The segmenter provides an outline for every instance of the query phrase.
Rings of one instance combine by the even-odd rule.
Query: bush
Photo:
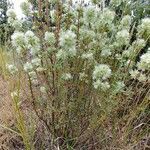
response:
[[[21,22],[17,20],[14,10],[8,10],[7,14],[9,22],[16,30],[12,36],[12,43],[16,60],[13,65],[7,65],[11,75],[16,77],[16,82],[11,94],[15,107],[18,124],[18,128],[21,133],[26,149],[108,149],[131,149],[136,147],[142,139],[146,137],[148,128],[147,122],[148,116],[149,85],[150,57],[150,50],[148,46],[150,31],[150,20],[148,17],[134,22],[134,17],[122,10],[122,14],[118,14],[114,9],[115,5],[111,3],[106,8],[99,7],[95,4],[87,7],[80,5],[71,6],[70,3],[62,3],[59,1],[46,1],[39,4],[38,11],[31,11],[32,7],[30,3],[24,3],[22,6],[24,14],[28,17],[32,18],[32,29],[27,31],[22,28]],[[23,103],[20,97],[22,83],[28,81],[28,91],[30,95],[26,101],[31,105],[27,114],[21,108],[19,103]],[[27,80],[21,81],[21,74],[25,75]],[[147,50],[143,55],[139,55],[143,49]],[[140,58],[137,63],[138,56]],[[127,7],[130,4],[126,3]]]

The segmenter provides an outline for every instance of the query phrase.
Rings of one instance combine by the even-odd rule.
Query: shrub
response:
[[[150,51],[147,47],[150,33],[149,18],[144,18],[135,23],[133,16],[122,11],[121,18],[114,10],[114,5],[109,5],[103,8],[93,4],[87,7],[80,5],[71,6],[70,3],[62,3],[59,1],[52,2],[44,1],[43,3],[39,3],[39,7],[38,11],[32,11],[32,6],[28,3],[21,5],[25,15],[32,18],[33,27],[27,31],[23,29],[21,23],[16,18],[14,10],[8,10],[8,16],[11,24],[16,28],[16,21],[19,26],[12,36],[12,43],[17,60],[13,67],[8,65],[11,74],[20,80],[20,74],[23,72],[27,78],[30,95],[28,101],[32,106],[28,111],[29,118],[25,117],[23,122],[21,114],[21,125],[19,129],[23,138],[27,149],[54,149],[58,148],[63,149],[106,149],[113,149],[118,148],[125,149],[129,146],[134,146],[147,134],[147,115],[149,92]],[[20,103],[21,99],[19,101],[20,86],[17,86],[12,90],[17,91],[15,97],[12,93],[12,98],[18,100],[14,102]],[[35,128],[32,136],[30,136],[30,117]],[[143,48],[146,48],[146,52],[140,56],[140,60],[137,63],[137,58]],[[39,146],[34,138],[38,138],[41,143]],[[20,113],[20,108],[16,105],[17,112]],[[26,81],[20,81],[18,85],[22,84]],[[138,127],[142,130],[137,131]],[[130,5],[127,1],[126,5]],[[134,32],[137,28],[137,33]],[[32,113],[36,115],[29,115]]]

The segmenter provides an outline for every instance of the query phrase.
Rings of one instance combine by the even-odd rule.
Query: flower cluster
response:
[[[149,39],[150,31],[150,18],[145,18],[143,19],[142,19],[141,23],[138,27],[138,35],[141,37],[145,38],[146,41],[148,37]]]
[[[150,71],[150,53],[148,50],[148,52],[144,54],[140,57],[140,62],[136,65],[138,65],[138,69],[144,71],[148,70],[146,71]]]
[[[45,32],[45,40],[48,44],[52,45],[56,43],[54,42],[56,42],[54,33],[50,32]]]
[[[39,52],[40,48],[40,46],[39,37],[38,39],[32,31],[27,31],[26,33],[20,32],[16,32],[12,35],[11,40],[12,38],[12,43],[15,48],[17,48],[18,55],[19,54],[20,54],[24,52],[24,50],[30,49],[30,53],[33,55],[35,55]]]
[[[83,8],[85,9],[84,14],[85,23],[89,23],[94,22],[96,21],[97,11],[96,13],[95,7],[91,7],[93,6],[87,8]]]
[[[111,75],[111,69],[109,68],[110,67],[104,64],[99,64],[95,66],[93,73],[93,78],[94,82],[93,84],[95,89],[102,88],[100,89],[105,90],[109,88],[110,86],[108,82],[106,81]]]
[[[119,45],[120,46],[127,45],[129,42],[130,38],[129,31],[125,29],[124,29],[120,31],[119,31],[116,36],[116,40]]]
[[[10,64],[7,64],[6,67],[11,74],[13,75],[17,73],[18,72],[18,68],[14,65]]]
[[[70,30],[69,30],[65,32],[62,32],[60,39],[60,45],[62,49],[63,50],[59,50],[57,54],[58,58],[60,58],[62,54],[62,58],[64,56],[75,56],[77,51],[76,50],[76,34],[74,33]]]
[[[30,14],[31,10],[30,11],[31,5],[31,4],[27,2],[22,2],[20,5],[20,9],[21,7],[23,14],[24,12],[24,15],[28,16]]]
[[[65,73],[62,75],[62,79],[67,80],[68,80],[72,79],[72,75],[69,73]]]
[[[14,9],[8,9],[7,14],[6,12],[8,19],[8,23],[13,26],[16,30],[21,30],[22,26],[22,21],[17,19],[17,16]]]
[[[121,21],[121,28],[123,29],[125,29],[129,30],[130,28],[131,23],[132,19],[130,15],[127,15],[123,17]]]

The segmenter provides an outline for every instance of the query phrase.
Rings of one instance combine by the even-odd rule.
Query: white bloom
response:
[[[83,71],[82,73],[79,73],[79,78],[81,81],[85,78],[87,77],[87,73],[86,75]]]
[[[8,17],[15,19],[16,18],[16,14],[14,9],[8,9],[6,13]]]
[[[59,61],[60,59],[65,60],[67,58],[67,54],[65,50],[64,52],[62,49],[60,50],[56,53],[56,57]]]
[[[108,90],[110,88],[110,84],[107,82],[102,82],[100,86],[102,86],[100,88],[104,91]]]
[[[144,33],[145,34],[148,36],[150,35],[150,18],[144,18],[143,20],[142,18],[142,22],[138,27],[138,33],[141,37]]]
[[[20,9],[21,7],[22,11],[25,15],[29,15],[30,13],[31,4],[27,2],[23,2],[20,4]]]
[[[122,91],[122,90],[125,86],[124,82],[122,81],[117,81],[115,85],[115,92],[119,92]]]
[[[72,78],[72,77],[70,73],[65,73],[62,75],[62,79],[67,80],[73,79]]]
[[[95,37],[95,32],[92,30],[90,30],[85,28],[81,28],[80,31],[80,39],[83,40],[88,41],[86,40],[90,41],[93,41]]]
[[[110,87],[109,83],[107,82],[103,82],[100,80],[98,80],[94,82],[93,85],[95,89],[100,89],[104,91],[108,90]]]
[[[101,82],[102,81],[98,80],[94,82],[93,85],[95,89],[97,89],[101,86]]]
[[[126,28],[129,29],[131,24],[131,21],[132,19],[130,15],[127,15],[123,17],[121,21],[121,24],[122,28]]]
[[[45,41],[49,43],[50,44],[54,44],[56,40],[55,41],[55,37],[54,33],[50,32],[45,32]]]
[[[37,79],[32,79],[31,82],[33,85],[38,85],[39,83]]]
[[[14,18],[10,18],[10,16],[7,20],[7,21],[10,25],[14,25],[13,24],[15,20]]]
[[[85,53],[83,53],[81,57],[84,59],[94,60],[93,59],[93,53],[89,52]]]
[[[41,86],[40,89],[41,93],[46,93],[46,88],[43,86]]]
[[[26,44],[24,36],[24,33],[22,32],[15,32],[11,37],[12,41],[12,45],[16,47],[20,46],[21,47],[25,45]]]
[[[37,58],[34,58],[34,60],[33,58],[31,62],[33,66],[37,67],[41,65],[41,59]]]
[[[131,76],[131,78],[136,79],[137,79],[138,76],[140,72],[137,70],[132,70],[129,72]]]
[[[97,15],[95,7],[94,7],[90,6],[92,7],[87,7],[84,9],[84,13],[83,16],[84,14],[85,23],[94,23],[92,22],[96,21],[96,15]]]
[[[111,70],[108,65],[102,64],[98,64],[100,65],[95,66],[95,68],[93,72],[93,79],[96,80],[94,79],[99,80],[97,79],[105,80],[111,76]]]
[[[39,38],[35,36],[35,34],[31,31],[30,30],[25,33],[25,37],[27,45],[27,47],[31,50],[31,54],[34,55],[38,53],[40,49],[40,42]]]
[[[55,23],[57,15],[56,17],[56,10],[54,9],[50,11],[50,14],[52,23]]]
[[[120,31],[119,31],[116,36],[116,39],[120,46],[127,45],[129,43],[130,37],[128,30],[124,29]]]
[[[130,55],[130,50],[127,50],[123,51],[123,52],[122,56],[125,57],[129,57]]]
[[[40,50],[40,45],[33,45],[35,46],[31,47],[30,52],[31,55],[35,56]]]
[[[111,0],[111,2],[110,3],[117,7],[118,6],[121,4],[122,0]]]
[[[75,48],[76,44],[76,38],[75,40],[76,36],[75,33],[71,32],[73,31],[68,30],[68,31],[62,33],[60,37],[60,46],[61,46],[63,50],[58,51],[57,57],[60,57],[58,56],[62,55],[66,57],[67,56],[71,56],[71,57],[76,55],[76,46]]]
[[[30,30],[25,33],[25,37],[27,41],[27,43],[30,49],[30,47],[35,47],[39,46],[39,42],[40,42],[39,38],[35,36],[35,34],[31,31]]]
[[[106,56],[104,57],[111,56],[111,51],[108,47],[108,49],[104,48],[103,50],[102,48],[101,55],[102,56]]]
[[[6,66],[8,70],[11,74],[16,74],[14,73],[18,72],[18,70],[16,66],[7,64]]]
[[[4,10],[5,9],[0,8],[0,12],[1,14]]]
[[[31,71],[30,73],[29,71],[29,74],[31,81],[37,80],[37,75],[35,71]]]
[[[133,43],[133,44],[135,48],[140,50],[141,49],[146,45],[146,41],[143,39],[138,39],[134,42]]]
[[[144,54],[140,57],[140,62],[138,64],[138,69],[143,71],[147,70],[150,71],[150,52],[148,52]]]
[[[57,3],[57,0],[48,0],[49,2],[53,4]]]
[[[25,34],[26,38],[28,39],[32,39],[35,35],[32,31],[28,30]]]
[[[76,43],[76,39],[75,39],[76,37],[75,33],[70,30],[66,30],[68,31],[62,33],[60,37],[60,46],[66,50],[74,48]]]
[[[28,72],[33,70],[33,67],[31,63],[28,62],[24,64],[24,69],[27,73]]]
[[[111,9],[105,8],[104,8],[102,16],[102,20],[103,19],[109,23],[110,23],[114,20],[115,14],[115,12],[110,10]]]
[[[139,81],[141,82],[145,82],[147,79],[146,75],[141,73],[139,77],[138,78]]]
[[[22,21],[20,20],[15,20],[12,22],[12,26],[17,30],[20,30],[22,27]]]

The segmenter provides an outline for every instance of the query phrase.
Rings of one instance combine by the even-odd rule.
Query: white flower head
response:
[[[115,16],[115,12],[107,8],[104,8],[102,16],[102,20],[103,18],[105,20],[109,23],[113,21]]]
[[[12,41],[12,45],[16,47],[21,46],[21,47],[27,44],[26,43],[24,36],[24,33],[22,32],[15,32],[11,37]]]
[[[133,18],[129,15],[126,15],[122,18],[121,23],[121,28],[124,29],[128,29],[129,31],[131,23],[132,19]]]
[[[33,66],[38,67],[41,65],[41,59],[38,58],[34,58],[34,60],[33,58],[31,62]]]
[[[69,49],[75,46],[76,42],[76,38],[75,40],[76,36],[75,33],[70,30],[65,31],[67,32],[62,32],[61,36],[60,37],[60,46],[61,46],[65,49]]]
[[[100,80],[98,80],[94,82],[93,85],[95,89],[102,89],[100,90],[105,91],[109,89],[110,88],[110,84],[107,82],[103,82]]]
[[[138,27],[138,33],[140,36],[147,35],[146,37],[150,35],[150,18],[146,18],[142,19],[141,23]]]
[[[14,73],[18,72],[18,68],[14,65],[11,65],[7,64],[6,67],[11,74],[16,74]]]
[[[99,65],[95,66],[95,68],[93,72],[93,79],[97,79],[95,80],[99,79],[104,80],[108,79],[111,75],[111,70],[108,65],[104,64],[97,64]]]
[[[116,39],[119,44],[119,45],[124,46],[122,45],[127,45],[129,42],[130,38],[129,31],[125,29],[124,29],[120,31],[119,31],[116,36]]]
[[[143,39],[138,39],[134,42],[133,43],[133,44],[135,48],[140,50],[141,49],[146,45],[146,41]]]
[[[96,21],[96,17],[97,15],[95,7],[91,6],[92,7],[87,7],[84,9],[84,13],[83,16],[84,14],[85,23],[92,23]]]
[[[71,56],[75,56],[76,54],[76,46],[75,48],[76,44],[76,34],[70,30],[65,31],[67,32],[62,32],[62,33],[60,37],[60,45],[62,48],[64,52],[65,50],[66,55]]]
[[[130,73],[132,79],[137,79],[138,76],[140,72],[137,70],[132,70],[128,73]]]
[[[31,63],[28,62],[24,64],[24,70],[27,72],[29,72],[33,70],[33,67]]]
[[[65,73],[62,75],[62,79],[67,80],[73,79],[72,78],[72,77],[71,73]]]
[[[38,37],[36,36],[35,35],[32,31],[29,30],[29,32],[28,30],[25,34],[25,38],[28,49],[30,49],[32,55],[34,55],[38,53],[40,49],[40,41]]]
[[[16,18],[16,14],[14,9],[8,9],[6,13],[7,16],[14,19]]]
[[[115,85],[115,92],[117,92],[117,93],[121,91],[122,91],[122,90],[125,86],[124,82],[122,81],[117,81]]]
[[[140,76],[138,78],[139,81],[142,82],[146,82],[147,78],[145,74],[141,73],[140,72]]]
[[[105,48],[103,50],[102,48],[101,55],[102,56],[106,57],[111,56],[111,49],[107,48],[109,49]]]
[[[46,88],[43,86],[41,86],[40,89],[41,93],[46,93]]]
[[[57,60],[65,60],[67,58],[67,54],[65,50],[64,52],[62,49],[60,50],[56,53],[56,56]]]
[[[56,40],[55,41],[55,37],[54,33],[50,32],[45,32],[45,41],[50,44],[54,44]]]
[[[22,27],[22,21],[18,20],[14,20],[12,23],[12,25],[16,30],[20,30]]]
[[[117,7],[118,6],[121,4],[122,0],[111,0],[111,2],[110,3],[115,6]]]
[[[24,2],[26,1],[22,2],[20,5],[20,9],[21,8],[24,15],[29,15],[31,11],[30,8],[31,8],[31,4],[28,2]]]
[[[93,58],[93,53],[89,52],[85,53],[83,53],[81,57],[84,59],[93,60],[94,56]]]
[[[143,71],[147,70],[150,71],[150,52],[148,52],[144,54],[140,57],[140,62],[138,64],[138,69]]]

